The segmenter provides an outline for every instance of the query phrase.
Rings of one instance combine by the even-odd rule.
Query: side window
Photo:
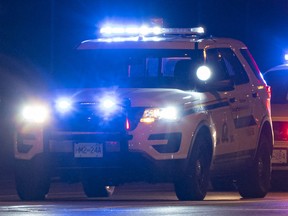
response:
[[[242,55],[245,59],[249,65],[253,72],[257,78],[259,80],[263,81],[263,79],[259,69],[254,59],[248,49],[240,49],[240,51]]]
[[[222,55],[222,57],[228,72],[230,76],[233,80],[236,85],[239,85],[244,84],[249,82],[249,79],[247,74],[244,68],[234,52],[230,49],[228,48],[224,48],[226,49],[220,49],[220,51]]]
[[[219,49],[209,49],[207,50],[206,51],[206,63],[211,69],[213,73],[212,82],[215,81],[219,81],[223,80],[230,79],[228,71],[224,61],[222,55],[219,51]]]

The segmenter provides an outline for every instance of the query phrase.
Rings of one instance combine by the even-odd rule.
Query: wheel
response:
[[[16,190],[18,195],[21,200],[26,201],[33,201],[44,200],[47,193],[49,192],[50,184],[49,170],[47,168],[45,161],[43,157],[37,157],[29,161],[23,160],[15,160],[15,178]]]
[[[103,197],[109,197],[113,194],[115,187],[113,186],[108,186],[106,185],[100,180],[96,177],[92,175],[84,175],[82,178],[82,185],[85,195],[90,198]]]
[[[211,151],[208,146],[210,145],[211,141],[206,135],[206,137],[198,135],[195,141],[192,154],[187,169],[184,174],[180,179],[175,182],[174,186],[177,198],[182,201],[193,200],[203,200],[205,197],[207,192],[209,180],[209,173],[211,158]]]
[[[231,191],[235,190],[235,188],[233,184],[233,180],[231,179],[226,179],[218,178],[214,177],[216,178],[211,178],[210,180],[212,187],[214,191]]]
[[[247,171],[244,176],[240,177],[237,183],[238,190],[240,195],[244,198],[261,198],[265,197],[268,192],[270,187],[271,173],[271,157],[270,152],[268,147],[270,146],[269,139],[263,134],[262,134],[259,141],[259,148],[252,165]]]

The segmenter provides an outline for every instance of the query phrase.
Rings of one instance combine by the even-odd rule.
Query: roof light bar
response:
[[[100,33],[104,36],[116,36],[114,35],[121,36],[133,36],[131,35],[137,36],[158,35],[162,34],[169,35],[197,35],[204,34],[204,29],[203,27],[189,28],[162,28],[158,26],[154,27],[143,26],[139,27],[120,27],[116,26],[116,27],[107,26],[100,29]]]
[[[100,33],[104,35],[131,35],[157,35],[162,33],[160,27],[149,27],[145,26],[137,27],[112,27],[108,26],[100,29]]]
[[[288,54],[287,52],[284,56],[284,60],[287,61],[288,61]]]
[[[163,34],[176,34],[189,35],[193,35],[204,34],[205,32],[204,33],[204,28],[202,27],[197,27],[193,28],[163,28],[162,31]]]

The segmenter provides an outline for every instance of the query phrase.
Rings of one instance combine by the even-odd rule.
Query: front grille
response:
[[[54,111],[53,122],[50,129],[52,129],[55,131],[69,131],[74,132],[72,131],[83,132],[92,132],[101,131],[105,132],[118,131],[120,132],[125,130],[125,124],[126,118],[125,109],[121,108],[112,113],[108,114],[97,109],[97,105],[90,103],[77,103],[79,104],[74,104],[73,109],[68,113],[61,113]]]

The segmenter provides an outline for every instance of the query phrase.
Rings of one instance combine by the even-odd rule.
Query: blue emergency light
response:
[[[147,26],[139,26],[141,27],[133,26],[127,26],[127,27],[111,25],[107,25],[107,26],[101,28],[100,31],[101,35],[105,37],[118,36],[142,36],[155,35],[153,36],[160,35],[171,35],[175,34],[180,35],[199,35],[204,34],[204,28],[202,27],[188,28],[162,28],[158,26],[151,27]]]

